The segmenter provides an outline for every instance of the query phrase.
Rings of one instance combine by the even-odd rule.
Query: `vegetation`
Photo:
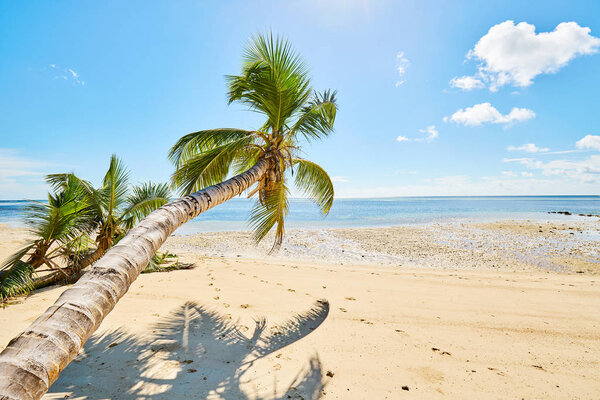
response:
[[[101,187],[96,189],[88,182],[72,174],[56,174],[47,176],[47,181],[54,190],[48,196],[48,204],[33,201],[25,210],[25,220],[32,235],[35,239],[14,254],[0,266],[0,300],[20,294],[26,294],[36,288],[62,280],[71,281],[77,279],[81,270],[90,265],[97,260],[130,229],[139,221],[153,210],[167,203],[170,195],[168,184],[147,183],[130,188],[128,171],[117,157],[113,155]],[[35,280],[35,272],[41,272],[44,266],[53,272]]]
[[[330,177],[319,165],[303,158],[300,144],[302,140],[309,142],[322,139],[332,133],[337,109],[335,91],[316,92],[312,89],[306,66],[287,41],[271,36],[257,35],[245,50],[241,75],[227,76],[229,103],[237,102],[248,106],[250,110],[260,113],[266,118],[263,125],[256,130],[225,128],[199,131],[183,136],[172,148],[169,155],[176,167],[172,182],[185,194],[191,193],[224,180],[230,172],[237,173],[246,170],[260,159],[269,159],[269,168],[248,196],[258,195],[258,200],[251,213],[250,222],[256,241],[262,240],[275,224],[276,228],[273,250],[278,248],[284,235],[284,220],[288,212],[289,179],[293,177],[297,188],[317,202],[324,214],[328,213],[333,203],[334,191]]]
[[[170,156],[176,167],[172,182],[185,194],[192,193],[162,207],[143,219],[118,243],[93,265],[89,272],[72,287],[64,291],[58,300],[0,353],[0,398],[39,399],[74,357],[148,264],[160,247],[176,229],[198,215],[250,189],[249,196],[259,195],[250,219],[257,240],[261,240],[276,225],[274,250],[280,245],[284,232],[284,219],[288,209],[288,180],[293,176],[296,186],[319,204],[323,213],[330,211],[333,200],[333,186],[327,174],[321,167],[301,157],[300,142],[324,138],[332,132],[336,113],[335,92],[313,92],[304,64],[284,40],[258,35],[253,39],[245,53],[242,75],[228,77],[230,102],[241,102],[267,118],[258,130],[222,129],[196,132],[185,136],[172,148]],[[102,214],[104,219],[96,220],[99,234],[114,238],[134,213],[114,212],[117,201],[107,201],[111,206]],[[230,174],[241,171],[238,175],[226,179]],[[108,215],[119,216],[112,220]]]

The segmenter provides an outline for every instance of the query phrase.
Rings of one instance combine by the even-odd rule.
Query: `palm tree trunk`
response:
[[[249,170],[225,181],[174,201],[153,212],[128,233],[118,244],[113,247],[74,285],[62,293],[58,300],[22,333],[11,341],[0,354],[0,400],[24,400],[39,399],[58,377],[60,373],[78,353],[84,344],[142,271],[159,248],[177,228],[201,213],[240,194],[263,176],[269,166],[268,159],[261,159]]]

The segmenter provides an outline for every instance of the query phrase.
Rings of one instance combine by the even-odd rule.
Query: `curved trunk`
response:
[[[118,244],[113,247],[74,285],[62,293],[58,300],[22,333],[11,341],[0,355],[0,400],[22,400],[39,399],[58,377],[60,373],[78,353],[85,342],[128,289],[159,248],[178,227],[203,212],[240,194],[263,176],[270,164],[266,159],[261,159],[249,170],[228,180],[172,202],[153,212],[128,233]]]

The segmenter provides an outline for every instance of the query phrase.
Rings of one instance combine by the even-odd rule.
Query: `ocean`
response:
[[[361,227],[369,227],[423,224],[440,222],[485,221],[504,219],[556,220],[565,221],[584,217],[549,214],[550,211],[568,211],[574,214],[600,214],[600,196],[484,196],[480,197],[414,197],[367,199],[335,199],[330,215],[323,217],[312,202],[302,199],[290,199],[290,213],[285,227],[310,229]],[[210,232],[240,230],[248,229],[247,220],[254,201],[242,198],[235,198],[204,213],[178,230],[177,234],[191,234],[199,232]],[[0,224],[4,223],[13,226],[23,226],[23,210],[27,202],[22,200],[0,200]]]

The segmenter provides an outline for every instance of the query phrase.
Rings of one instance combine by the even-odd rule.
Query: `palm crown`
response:
[[[169,156],[176,166],[172,181],[185,195],[222,181],[231,173],[239,173],[249,168],[263,158],[269,160],[269,167],[248,197],[258,194],[258,200],[251,213],[250,226],[254,229],[256,241],[262,240],[273,226],[277,225],[273,250],[281,244],[284,233],[284,219],[288,212],[288,177],[292,175],[298,189],[316,202],[323,214],[328,214],[333,202],[334,189],[330,178],[322,167],[301,157],[300,143],[321,139],[332,133],[337,109],[335,91],[316,92],[312,89],[306,66],[298,54],[294,52],[288,42],[272,35],[256,35],[245,49],[241,75],[227,76],[229,103],[239,102],[248,106],[250,110],[263,114],[266,118],[264,124],[256,130],[248,130],[225,128],[200,131],[185,135],[171,149]]]

